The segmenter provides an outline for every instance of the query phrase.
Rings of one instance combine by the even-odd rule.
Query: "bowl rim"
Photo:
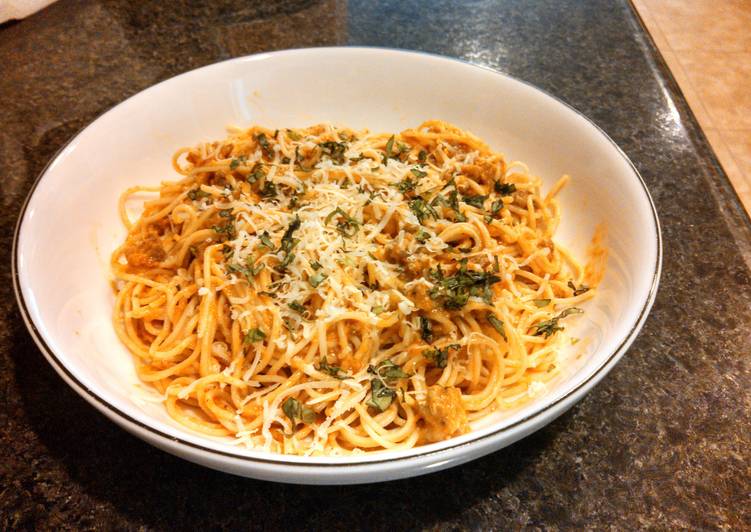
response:
[[[374,46],[332,46],[292,48],[240,56],[202,66],[176,75],[146,87],[102,112],[83,126],[62,145],[42,168],[28,192],[19,213],[14,231],[12,245],[11,276],[16,299],[24,322],[35,343],[52,367],[74,391],[99,411],[123,427],[130,426],[140,431],[139,436],[152,436],[163,442],[196,451],[249,463],[272,465],[279,468],[342,468],[355,466],[366,467],[387,463],[419,460],[453,452],[462,447],[475,446],[538,420],[545,424],[544,415],[557,407],[564,406],[566,402],[583,391],[593,381],[598,382],[630,346],[640,331],[655,300],[662,270],[663,245],[660,222],[654,202],[643,178],[631,160],[610,136],[591,119],[557,96],[529,82],[493,68],[466,60],[423,51]],[[302,53],[346,53],[352,51],[383,52],[400,56],[421,56],[456,63],[515,81],[554,100],[582,118],[607,140],[628,165],[638,180],[650,208],[655,229],[656,252],[649,291],[636,319],[626,335],[616,348],[594,368],[585,379],[561,396],[542,405],[538,409],[511,423],[470,440],[412,455],[402,456],[388,456],[378,459],[378,453],[373,453],[373,460],[350,462],[289,461],[288,456],[269,453],[269,457],[261,457],[209,447],[167,433],[124,412],[84,384],[69,370],[62,357],[57,355],[47,343],[32,318],[23,295],[19,270],[19,241],[25,215],[35,192],[50,168],[70,145],[76,141],[86,129],[103,117],[127,102],[161,85],[205,69],[210,69],[225,63],[259,60],[275,56]]]

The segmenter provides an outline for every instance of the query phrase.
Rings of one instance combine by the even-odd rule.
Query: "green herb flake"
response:
[[[306,307],[300,303],[296,301],[291,302],[293,303],[289,303],[288,307],[292,310],[300,314],[301,316],[306,317],[308,313]]]
[[[395,138],[394,134],[388,140],[385,147],[385,154],[383,158],[383,165],[387,164],[388,159],[393,157],[393,146]]]
[[[573,293],[573,296],[577,296],[582,294],[585,293],[590,290],[590,287],[589,287],[585,285],[581,285],[580,288],[576,288],[575,284],[571,281],[568,282],[568,287],[572,289]]]
[[[462,196],[462,201],[467,204],[481,209],[483,208],[485,200],[489,197],[485,195],[473,195],[471,196]]]
[[[458,193],[456,188],[450,192],[448,196],[448,206],[452,209],[455,214],[455,218],[457,222],[465,222],[467,219],[465,215],[460,211],[458,201]]]
[[[539,336],[544,335],[546,339],[556,332],[564,329],[563,327],[559,326],[558,321],[572,314],[582,313],[584,310],[574,307],[563,310],[558,316],[539,323],[533,326],[536,328],[535,336]]]
[[[428,318],[421,316],[418,319],[421,338],[428,343],[432,343],[434,335],[433,334],[431,322]]]
[[[423,224],[424,220],[429,217],[436,219],[438,219],[438,214],[432,206],[421,197],[419,196],[409,202],[410,209],[416,216],[420,224]]]
[[[446,367],[448,362],[448,358],[450,350],[458,350],[462,347],[458,344],[451,344],[441,348],[436,348],[427,350],[423,352],[423,356],[432,362],[437,367],[442,369]]]
[[[220,210],[218,214],[219,214],[220,217],[227,218],[231,217],[232,213],[232,209],[222,209],[224,210]]]
[[[245,267],[237,264],[233,264],[231,263],[227,265],[227,270],[231,272],[235,272],[243,274],[249,284],[253,284],[253,278],[265,268],[265,263],[259,263],[256,267],[254,264],[254,260],[252,257],[248,257]]]
[[[271,146],[265,133],[259,133],[255,138],[260,146],[263,153],[269,158],[273,158],[274,154],[273,149]]]
[[[427,172],[426,172],[422,170],[417,167],[413,167],[410,172],[418,179],[426,177],[428,175]]]
[[[280,263],[280,268],[284,270],[285,269],[289,266],[295,258],[297,256],[293,253],[287,253],[283,259]]]
[[[194,201],[198,199],[210,196],[210,194],[206,192],[199,188],[195,189],[193,189],[189,191],[188,190],[187,197],[190,199]]]
[[[308,281],[310,285],[314,288],[317,288],[327,277],[324,273],[320,272],[319,272],[309,277]]]
[[[379,315],[385,311],[385,309],[383,306],[379,305],[372,307],[372,311],[375,315]]]
[[[375,375],[390,385],[393,385],[397,380],[410,377],[410,375],[403,371],[402,368],[389,359],[379,362],[378,366],[369,365],[368,372]]]
[[[345,160],[345,156],[344,155],[348,147],[346,143],[340,142],[327,141],[318,145],[321,150],[323,155],[326,156],[339,165],[344,164]]]
[[[398,190],[403,194],[407,194],[415,190],[418,183],[410,178],[406,178],[401,181],[395,185]]]
[[[418,162],[422,164],[426,162],[427,158],[427,151],[423,149],[424,150],[420,150],[418,154]]]
[[[342,218],[337,222],[336,229],[343,237],[348,238],[354,237],[357,233],[362,223],[356,219],[350,216],[338,206],[335,210],[328,214],[324,221],[327,226],[336,216]]]
[[[269,180],[264,182],[264,185],[260,191],[260,196],[267,198],[273,198],[277,196],[278,191],[275,183]]]
[[[301,227],[301,222],[300,217],[296,215],[286,230],[281,240],[280,250],[289,253],[296,244],[299,243],[299,240],[293,238],[293,233]]]
[[[381,412],[385,411],[391,404],[396,396],[396,391],[388,387],[379,379],[371,379],[371,397],[367,404]]]
[[[308,168],[303,165],[302,160],[299,153],[299,146],[295,146],[295,162],[302,172],[309,172],[313,169],[312,168]]]
[[[271,241],[269,233],[265,231],[259,235],[259,240],[260,238],[261,244],[259,245],[266,247],[270,250],[273,250],[275,247],[272,241]]]
[[[517,190],[515,184],[503,183],[498,181],[494,183],[494,191],[502,196],[508,196],[513,194]]]
[[[499,319],[492,313],[488,313],[486,319],[501,336],[507,341],[507,338],[504,327],[503,322]]]
[[[247,331],[242,344],[247,345],[254,343],[259,342],[265,339],[266,335],[261,329],[257,328],[252,328]]]
[[[306,424],[311,424],[317,419],[317,415],[315,411],[302,405],[297,399],[290,397],[285,400],[282,406],[282,409],[284,413],[294,426],[297,426],[298,420]]]
[[[340,380],[351,378],[341,367],[330,365],[325,357],[320,360],[320,361],[316,369],[333,377]]]
[[[551,301],[551,299],[537,299],[533,300],[534,305],[538,307],[538,308],[542,308],[545,307],[549,305]]]
[[[423,244],[428,240],[431,238],[431,234],[421,228],[415,235],[415,239],[420,243]]]
[[[431,298],[440,302],[447,310],[458,310],[466,304],[470,296],[482,297],[487,304],[492,303],[492,294],[490,286],[501,281],[499,277],[491,273],[472,271],[468,271],[466,267],[467,258],[460,260],[461,267],[457,273],[449,277],[444,277],[439,265],[429,274],[435,285],[428,291]]]
[[[222,226],[216,224],[210,228],[217,233],[226,235],[226,238],[230,239],[234,237],[235,231],[234,225],[230,222]]]
[[[266,176],[263,171],[263,167],[261,163],[257,163],[252,167],[251,171],[246,178],[246,181],[250,184],[254,183]]]

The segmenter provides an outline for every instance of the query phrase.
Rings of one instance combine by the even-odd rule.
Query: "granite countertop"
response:
[[[492,528],[751,528],[751,226],[681,94],[627,2],[570,0],[438,2],[337,0],[244,2],[74,1],[62,0],[25,20],[0,24],[0,149],[3,276],[0,320],[0,529],[100,528],[105,529],[224,528],[419,529]],[[419,478],[370,486],[314,487],[283,485],[234,477],[194,465],[157,450],[116,427],[76,395],[50,368],[26,331],[14,299],[10,270],[12,231],[23,199],[46,162],[77,130],[122,99],[175,74],[231,57],[282,48],[348,44],[376,45],[421,50],[457,57],[504,71],[546,89],[592,118],[623,148],[646,180],[660,214],[665,248],[663,277],[657,300],[644,329],[618,366],[580,403],[550,425],[510,447],[463,466]]]

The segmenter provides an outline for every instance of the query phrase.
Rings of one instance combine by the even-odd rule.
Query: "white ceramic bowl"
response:
[[[192,461],[235,474],[286,482],[330,484],[373,482],[417,475],[460,464],[507,446],[553,420],[579,400],[614,366],[638,333],[654,300],[661,266],[661,242],[657,215],[646,187],[629,160],[605,134],[582,115],[551,96],[519,80],[463,62],[425,54],[373,48],[320,48],[277,52],[239,58],[195,70],[153,86],[106,112],[69,142],[50,163],[35,184],[21,215],[14,244],[14,277],[18,299],[31,334],[52,366],[75,391],[114,422],[155,446]],[[350,457],[291,457],[242,448],[230,442],[193,433],[172,421],[159,403],[143,399],[148,388],[138,383],[129,352],[120,344],[110,324],[113,296],[109,285],[108,256],[125,234],[115,210],[119,193],[137,183],[155,184],[175,177],[169,159],[177,147],[225,137],[226,125],[295,127],[327,122],[378,131],[398,131],[432,118],[444,119],[474,133],[511,159],[522,160],[549,185],[566,172],[574,178],[562,194],[563,220],[557,239],[582,257],[598,222],[607,225],[610,255],[606,275],[595,299],[587,304],[585,317],[577,321],[573,334],[589,340],[576,345],[581,356],[545,393],[516,410],[498,413],[461,437],[405,451],[387,451]]]

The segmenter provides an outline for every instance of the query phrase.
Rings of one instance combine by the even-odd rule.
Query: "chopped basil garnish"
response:
[[[572,281],[569,281],[567,286],[573,290],[573,295],[576,296],[583,294],[590,290],[590,288],[589,287],[585,285],[581,285],[580,288],[576,288],[576,287]]]
[[[410,209],[416,216],[420,224],[422,224],[426,218],[431,217],[437,220],[438,214],[434,208],[421,197],[419,196],[409,202]]]
[[[299,314],[304,314],[308,311],[307,310],[302,304],[296,301],[294,301],[288,305],[289,307],[290,308]]]
[[[217,233],[226,235],[226,239],[230,239],[234,238],[235,233],[235,229],[234,225],[230,222],[222,226],[215,225],[210,228]]]
[[[420,243],[425,243],[429,238],[430,240],[431,236],[428,232],[421,228],[415,235],[415,239]]]
[[[268,249],[273,250],[275,247],[272,241],[271,241],[269,233],[265,231],[259,235],[260,240],[261,242],[261,246],[267,247]]]
[[[243,274],[250,285],[253,283],[253,278],[264,269],[265,265],[264,263],[259,263],[256,267],[254,264],[254,260],[252,257],[248,257],[246,265],[244,267],[240,265],[234,264],[227,264],[227,270],[231,272],[237,272]]]
[[[385,153],[383,159],[383,165],[387,164],[388,159],[393,157],[393,146],[395,137],[393,134],[388,140],[385,147]]]
[[[263,197],[270,198],[276,197],[278,192],[275,183],[267,179],[264,184],[264,185],[260,191],[260,195]]]
[[[327,360],[324,356],[320,361],[316,369],[333,377],[340,380],[351,378],[341,367],[335,366],[328,364]]]
[[[437,348],[424,351],[423,356],[432,362],[437,367],[442,369],[447,366],[449,351],[452,350],[458,350],[462,347],[458,344],[451,344],[441,348]]]
[[[295,256],[291,251],[299,242],[299,240],[293,238],[293,234],[300,226],[302,222],[297,214],[286,230],[281,240],[281,244],[279,250],[285,253],[285,255],[280,264],[280,268],[284,269],[294,260]]]
[[[262,330],[258,328],[251,328],[246,334],[243,341],[243,344],[246,345],[264,340],[266,338],[266,334]]]
[[[536,299],[532,301],[536,306],[540,308],[545,307],[549,305],[551,301],[551,299]]]
[[[197,189],[193,189],[189,191],[188,190],[187,196],[189,199],[194,200],[205,197],[210,196],[210,194],[206,192],[199,188]]]
[[[580,313],[584,310],[574,307],[563,310],[558,316],[534,325],[536,328],[535,336],[543,335],[547,338],[558,331],[563,330],[563,327],[558,325],[558,321],[572,314]]]
[[[299,421],[301,421],[305,424],[313,423],[317,419],[317,415],[315,411],[307,407],[301,405],[301,403],[296,399],[291,397],[286,399],[282,406],[283,413],[289,418],[294,427]]]
[[[311,276],[310,276],[308,280],[310,284],[313,288],[317,288],[327,277],[324,273],[320,272],[318,272]]]
[[[492,293],[490,287],[501,280],[498,276],[485,272],[469,271],[466,266],[467,262],[466,258],[460,261],[461,265],[459,271],[450,277],[445,278],[439,264],[434,272],[430,272],[434,285],[429,292],[430,298],[440,301],[445,309],[454,310],[462,308],[467,302],[470,296],[482,297],[488,304],[492,303]]]
[[[362,223],[356,219],[350,216],[338,206],[335,210],[328,214],[325,220],[325,224],[328,225],[334,217],[339,216],[341,219],[337,222],[336,229],[343,237],[350,238],[356,235],[357,232]]]
[[[380,362],[377,366],[369,365],[368,368],[368,372],[375,375],[390,385],[394,383],[396,380],[410,377],[410,375],[404,372],[402,368],[389,359]]]
[[[403,194],[406,194],[413,191],[418,183],[410,178],[406,178],[395,185],[398,190]]]
[[[484,203],[488,196],[484,195],[473,195],[471,196],[462,196],[462,201],[472,206],[479,208],[483,208]]]
[[[251,171],[246,178],[246,180],[249,184],[253,184],[265,176],[263,171],[263,167],[261,163],[257,163],[252,167]]]
[[[431,343],[433,339],[433,334],[432,327],[431,323],[429,319],[422,316],[418,317],[419,324],[421,337],[426,343]]]
[[[281,240],[280,250],[288,253],[299,241],[299,240],[293,238],[293,233],[300,227],[301,223],[300,217],[296,215],[286,230]]]
[[[308,168],[306,167],[302,164],[302,160],[299,154],[299,146],[296,146],[295,151],[295,162],[302,172],[308,172],[312,171],[312,168]]]
[[[329,157],[333,161],[338,164],[343,164],[345,159],[344,155],[348,147],[346,143],[340,142],[327,141],[318,145],[324,155]]]
[[[516,184],[502,183],[498,181],[494,185],[494,189],[496,193],[500,194],[502,196],[507,196],[513,194],[516,190]]]
[[[486,319],[501,336],[507,341],[507,338],[504,327],[503,322],[499,319],[492,313],[488,313]]]
[[[295,253],[287,253],[283,259],[280,263],[280,268],[285,269],[293,261],[295,257]]]
[[[456,220],[458,222],[465,222],[467,219],[465,215],[460,211],[458,201],[458,194],[456,188],[449,193],[448,198],[448,204],[450,208],[454,211]]]
[[[371,397],[367,404],[375,408],[381,412],[385,411],[391,404],[396,395],[396,391],[388,387],[379,379],[371,379]]]
[[[260,133],[255,137],[257,142],[260,146],[263,153],[268,157],[273,158],[274,152],[273,154],[273,149],[270,144],[267,137],[266,137],[265,133]]]

